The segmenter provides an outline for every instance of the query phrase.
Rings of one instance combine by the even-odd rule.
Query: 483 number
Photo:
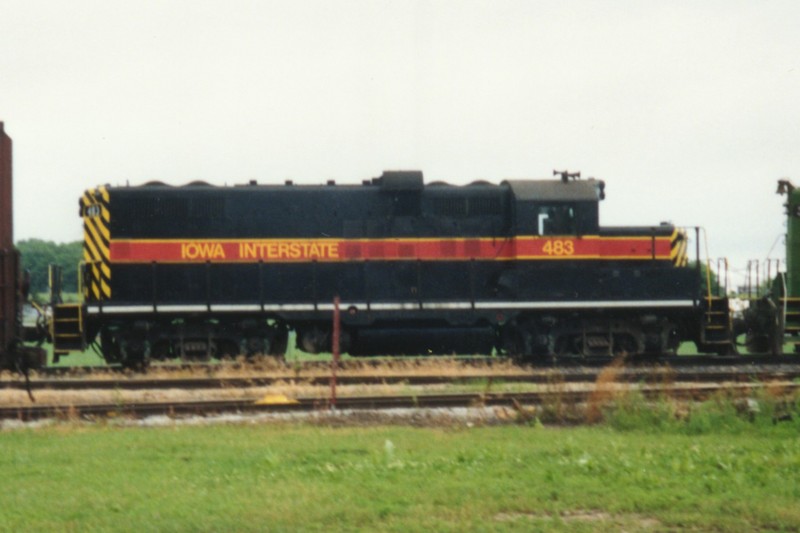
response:
[[[543,253],[549,256],[569,256],[575,253],[573,240],[566,240],[555,239],[553,240],[548,240],[544,245],[542,249]]]

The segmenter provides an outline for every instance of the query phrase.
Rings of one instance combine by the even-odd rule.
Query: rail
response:
[[[30,383],[31,390],[128,390],[135,391],[179,389],[187,390],[236,389],[261,388],[284,384],[293,379],[305,386],[323,387],[329,383],[329,376],[321,375],[294,378],[290,375],[211,378],[143,378],[121,379],[108,378],[100,379],[49,378],[41,379],[33,378]],[[487,387],[507,383],[541,385],[556,382],[590,384],[596,382],[602,369],[592,370],[539,372],[534,374],[504,373],[489,373],[462,375],[424,375],[405,373],[389,375],[337,375],[338,386],[366,385],[470,385],[476,383],[485,383]],[[738,365],[726,369],[721,367],[672,369],[662,367],[650,369],[617,369],[613,381],[627,383],[658,382],[668,378],[671,383],[703,383],[749,381],[756,379],[773,379],[777,377],[788,380],[800,378],[800,359],[788,367],[777,369],[769,365]],[[27,387],[22,379],[0,379],[0,389],[23,390]],[[336,403],[333,397],[331,403]]]
[[[149,402],[125,404],[116,403],[112,404],[104,403],[73,405],[33,405],[0,407],[0,419],[11,419],[25,421],[49,418],[59,418],[69,420],[89,419],[93,420],[122,417],[137,418],[152,416],[202,416],[227,413],[256,414],[266,413],[319,412],[330,408],[329,399],[319,398],[301,398],[293,399],[277,395],[266,401],[260,399],[170,402]],[[578,405],[597,400],[597,392],[626,393],[612,387],[599,387],[588,390],[554,390],[538,392],[504,393],[468,393],[417,395],[340,397],[337,401],[337,409],[350,411],[367,410],[474,407],[478,408],[503,406],[519,409],[523,406],[545,406],[553,403]],[[744,396],[774,386],[755,383],[738,384],[675,386],[670,384],[632,389],[647,399],[658,399],[668,395],[675,400],[694,401],[703,401],[724,391],[734,395]],[[782,383],[783,393],[794,394],[800,387],[800,383]]]

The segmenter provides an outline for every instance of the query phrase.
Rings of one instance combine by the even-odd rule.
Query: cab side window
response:
[[[543,236],[548,235],[572,235],[576,234],[576,221],[575,210],[573,206],[565,205],[541,205],[538,210],[537,222],[538,234]]]

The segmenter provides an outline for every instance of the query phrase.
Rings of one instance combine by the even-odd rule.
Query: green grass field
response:
[[[0,431],[0,470],[5,488],[0,494],[0,531],[619,531],[707,530],[724,531],[797,531],[800,527],[800,426],[796,403],[791,421],[773,422],[774,411],[766,406],[750,419],[737,415],[731,406],[711,403],[681,421],[659,409],[645,411],[633,404],[609,417],[604,425],[575,428],[546,428],[539,424],[470,428],[458,423],[438,429],[391,426],[337,427],[321,424],[279,424],[152,428],[87,427],[67,423],[45,429]]]

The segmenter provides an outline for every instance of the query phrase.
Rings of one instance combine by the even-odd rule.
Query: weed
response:
[[[623,430],[632,430],[636,429],[663,430],[673,428],[679,421],[674,404],[666,398],[653,401],[646,400],[639,391],[629,391],[615,397],[614,401],[605,405],[601,415],[606,423],[614,429]]]
[[[602,411],[605,406],[618,395],[618,391],[614,387],[617,381],[619,373],[624,370],[624,357],[619,356],[613,362],[605,367],[599,374],[596,380],[594,389],[590,396],[586,410],[586,421],[591,424],[599,422],[602,418]]]
[[[757,389],[745,397],[732,390],[722,390],[705,402],[681,404],[665,395],[655,399],[645,399],[641,393],[633,391],[618,396],[602,410],[603,420],[612,428],[625,431],[637,430],[662,433],[675,432],[690,435],[704,435],[724,433],[741,433],[780,424],[792,428],[800,428],[800,403],[796,397],[784,394],[778,396],[776,387],[768,387]]]

